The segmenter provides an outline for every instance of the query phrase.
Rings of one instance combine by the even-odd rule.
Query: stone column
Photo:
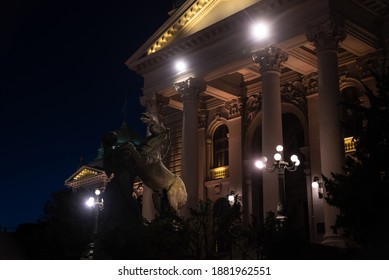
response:
[[[280,65],[288,59],[288,54],[273,46],[270,46],[263,50],[253,53],[252,57],[253,61],[259,64],[259,68],[262,78],[262,150],[263,156],[267,157],[269,162],[274,162],[273,156],[276,151],[275,149],[277,145],[283,145],[282,126],[281,95],[280,94]],[[277,205],[279,201],[278,178],[276,173],[272,173],[264,172],[263,177],[263,207],[265,216],[268,211],[277,212]]]
[[[344,40],[346,36],[345,32],[331,20],[321,25],[313,28],[307,31],[307,39],[315,44],[318,63],[318,78],[319,100],[318,112],[319,116],[319,123],[321,166],[322,175],[331,178],[331,172],[338,173],[343,173],[342,167],[344,164],[344,142],[340,128],[341,112],[339,107],[340,97],[337,50],[340,41]],[[325,203],[324,208],[325,232],[323,244],[338,246],[343,246],[344,244],[339,235],[333,232],[331,228],[335,223],[337,213],[337,209]]]
[[[169,98],[161,95],[161,94],[154,93],[149,96],[141,96],[141,103],[146,109],[146,110],[152,114],[161,122],[163,117],[163,109],[169,102]],[[154,219],[157,212],[154,206],[152,197],[153,191],[144,184],[142,202],[142,215],[144,219],[150,220]],[[151,134],[147,129],[147,135]]]
[[[317,73],[311,73],[303,78],[303,84],[306,89],[307,97],[307,108],[309,131],[308,138],[309,136],[309,149],[306,156],[309,155],[309,170],[306,170],[307,185],[309,189],[308,194],[308,200],[311,205],[310,217],[311,229],[311,242],[321,242],[323,237],[323,233],[321,229],[321,225],[324,225],[323,203],[323,199],[319,197],[318,190],[312,190],[311,186],[314,176],[321,176],[320,149],[320,145],[319,116],[318,112],[320,111],[319,106],[319,101],[318,86]]]
[[[205,91],[206,86],[204,82],[197,78],[190,78],[185,81],[175,84],[176,91],[180,93],[183,104],[183,119],[182,140],[181,163],[181,175],[186,187],[188,195],[188,201],[185,208],[183,211],[183,215],[188,215],[189,213],[188,208],[196,208],[199,197],[199,153],[198,130],[199,122],[198,118],[199,100],[200,95]]]

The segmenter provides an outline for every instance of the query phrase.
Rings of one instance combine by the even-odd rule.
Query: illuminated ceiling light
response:
[[[264,39],[266,39],[269,35],[269,29],[268,25],[262,22],[261,22],[254,24],[252,27],[252,33],[253,37],[259,40]]]
[[[187,65],[184,61],[180,60],[181,61],[177,61],[175,65],[175,67],[178,73],[180,73],[186,70],[187,69]]]

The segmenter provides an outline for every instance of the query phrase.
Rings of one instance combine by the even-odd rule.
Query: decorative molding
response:
[[[241,116],[242,103],[241,98],[237,98],[226,102],[224,107],[228,113],[228,119],[233,118]]]
[[[308,0],[281,0],[277,1],[263,1],[259,4],[254,5],[239,12],[229,18],[228,21],[222,21],[212,25],[182,40],[176,41],[172,44],[170,44],[175,37],[170,32],[174,30],[175,26],[173,23],[166,32],[148,49],[147,53],[142,54],[142,56],[136,59],[134,57],[129,59],[126,63],[129,68],[139,73],[141,73],[147,69],[151,68],[171,58],[189,50],[193,51],[204,46],[208,46],[210,41],[214,42],[233,32],[239,32],[236,30],[241,30],[247,26],[249,19],[248,14],[254,16],[252,15],[266,14],[270,12],[285,11],[295,7],[307,1]],[[202,11],[198,11],[197,14],[202,13]],[[154,47],[153,51],[150,50]]]
[[[160,36],[157,40],[147,51],[147,56],[154,53],[168,45],[176,36],[181,30],[183,30],[186,24],[191,21],[203,12],[206,6],[216,1],[212,0],[197,0],[171,25],[169,29]]]
[[[280,48],[276,48],[276,47],[272,45],[262,50],[253,53],[252,56],[253,61],[259,64],[259,69],[261,73],[272,70],[280,71],[281,66],[281,62],[282,63],[288,60],[288,55],[287,53],[282,51]]]

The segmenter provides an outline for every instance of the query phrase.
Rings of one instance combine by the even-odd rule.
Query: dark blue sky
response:
[[[127,122],[132,126],[137,123],[142,109],[139,102],[143,80],[123,64],[168,18],[168,12],[172,7],[172,1],[168,0],[161,1],[149,0],[137,1],[127,0],[96,1],[84,0],[73,1],[69,0],[6,0],[0,2],[0,103],[1,143],[0,168],[1,172],[0,189],[0,227],[14,227],[21,223],[34,222],[40,217],[44,202],[48,200],[52,192],[64,188],[64,181],[77,169],[81,155],[88,161],[93,160],[97,153],[101,137],[106,131],[118,128],[122,121],[122,111],[126,95],[130,95],[127,110]],[[144,132],[143,125],[137,125],[133,128],[140,133]]]

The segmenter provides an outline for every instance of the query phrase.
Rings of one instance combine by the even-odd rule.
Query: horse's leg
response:
[[[154,191],[152,194],[152,199],[154,208],[159,212],[160,212],[161,208],[161,197],[159,193],[160,192]]]
[[[168,193],[168,197],[170,205],[176,210],[183,207],[185,204],[187,200],[187,194],[186,189],[184,183],[180,177],[179,176],[175,176],[175,178],[174,182],[169,189],[167,193]]]

